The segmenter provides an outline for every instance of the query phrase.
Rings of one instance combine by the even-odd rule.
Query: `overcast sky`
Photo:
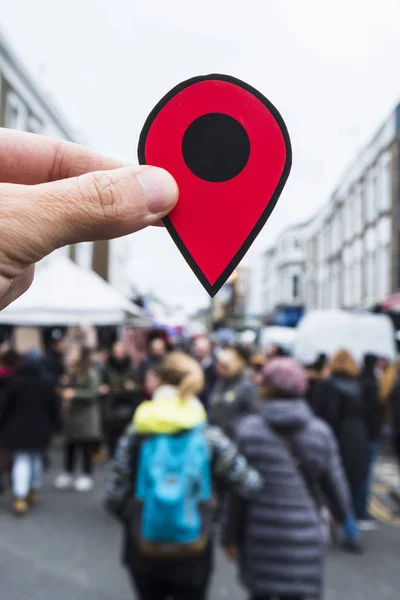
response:
[[[149,110],[176,83],[191,76],[213,72],[225,72],[243,79],[258,88],[278,107],[288,126],[293,148],[293,169],[288,183],[273,215],[249,253],[247,260],[251,262],[259,251],[270,244],[282,229],[294,222],[308,218],[329,196],[346,165],[389,113],[400,97],[400,0],[242,0],[200,0],[70,0],[66,2],[46,0],[1,0],[0,22],[19,55],[57,102],[68,119],[95,149],[135,162],[138,135]],[[206,295],[165,231],[148,230],[135,236],[132,245],[132,277],[145,289],[153,289],[172,302],[184,302],[192,307],[206,303]]]

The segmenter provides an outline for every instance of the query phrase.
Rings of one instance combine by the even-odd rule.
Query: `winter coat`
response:
[[[142,404],[135,415],[134,424],[120,440],[111,470],[107,479],[106,507],[123,523],[124,531],[123,563],[134,574],[153,574],[179,585],[204,585],[210,575],[212,567],[212,556],[211,545],[199,556],[176,560],[158,560],[144,556],[138,551],[132,532],[132,522],[135,516],[134,493],[136,478],[138,452],[145,436],[161,434],[178,435],[205,422],[206,416],[200,402],[194,398],[183,403],[177,396],[176,389],[171,386],[162,386],[153,401]],[[214,477],[218,477],[230,489],[236,493],[248,498],[254,497],[262,489],[263,483],[258,473],[251,468],[245,459],[238,454],[236,447],[223,433],[218,427],[206,427],[205,433],[212,457],[212,472]]]
[[[323,534],[317,500],[320,492],[324,494],[332,512],[342,522],[350,512],[349,492],[341,464],[334,435],[327,425],[315,417],[305,401],[301,400],[278,399],[264,402],[259,414],[248,417],[241,422],[237,431],[238,449],[261,474],[265,481],[264,490],[253,502],[246,504],[233,498],[229,498],[223,524],[222,539],[224,546],[238,546],[241,578],[246,588],[257,597],[296,597],[319,598],[322,590],[324,556],[325,552]],[[308,485],[301,474],[300,463],[306,464],[313,481]],[[289,451],[289,442],[284,440],[287,435],[291,446],[295,443],[297,452]]]
[[[213,389],[217,381],[218,377],[216,369],[213,358],[210,357],[204,360],[200,365],[202,368],[204,375],[204,379],[205,383],[202,391],[199,395],[199,398],[207,412],[210,408],[211,394]]]
[[[55,387],[65,372],[64,362],[64,358],[63,354],[57,352],[51,351],[45,357],[43,361],[43,370],[45,378],[52,382]]]
[[[7,449],[13,451],[43,451],[49,446],[52,436],[59,427],[60,421],[60,400],[53,388],[45,378],[41,369],[40,363],[22,366],[17,372],[5,391],[3,410],[0,419],[0,436],[2,445]]]
[[[334,432],[338,441],[344,467],[350,486],[363,484],[367,478],[368,468],[369,437],[366,419],[366,412],[362,397],[362,389],[359,380],[343,375],[335,375],[318,383],[314,396],[316,414],[330,425]]]
[[[101,437],[101,424],[100,409],[97,401],[100,378],[96,369],[91,368],[87,374],[81,375],[76,374],[71,377],[69,386],[73,388],[76,394],[71,402],[65,417],[64,426],[64,434],[67,441],[72,442],[98,441]]]
[[[314,410],[315,391],[321,379],[321,374],[315,370],[311,369],[307,369],[307,375],[308,385],[305,397],[310,407]]]
[[[129,391],[124,387],[127,381],[135,382],[136,374],[129,358],[122,361],[117,361],[111,356],[104,367],[102,377],[103,383],[110,387],[110,394],[102,400],[105,420],[108,423],[127,425],[131,418],[139,402],[138,395],[136,390]]]
[[[256,387],[249,378],[247,374],[242,374],[237,377],[232,379],[220,379],[215,385],[211,395],[211,399],[209,415],[209,420],[211,424],[221,427],[228,435],[233,436],[236,427],[242,418],[257,411],[259,407],[259,399]]]
[[[400,436],[400,378],[398,378],[388,398],[388,403],[389,409],[391,416],[391,421],[393,434],[396,438]]]
[[[0,419],[5,409],[6,403],[6,391],[9,386],[13,376],[15,372],[15,370],[5,367],[0,368]]]
[[[382,427],[384,412],[384,408],[379,398],[379,388],[377,380],[374,374],[369,372],[364,372],[361,378],[362,394],[365,412],[365,419],[370,442],[374,442],[379,441]]]

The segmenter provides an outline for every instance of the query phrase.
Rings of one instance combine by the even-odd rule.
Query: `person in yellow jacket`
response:
[[[213,566],[213,530],[210,514],[211,505],[207,508],[202,503],[202,537],[206,539],[206,544],[195,554],[191,554],[185,546],[181,546],[178,553],[173,549],[174,544],[168,544],[171,553],[169,557],[146,554],[135,524],[140,517],[136,494],[138,485],[139,455],[147,440],[160,436],[182,437],[200,427],[210,456],[209,471],[212,482],[216,479],[224,483],[227,489],[246,499],[254,498],[262,491],[264,483],[261,477],[239,453],[236,446],[219,428],[207,425],[205,409],[197,397],[204,384],[204,375],[198,363],[189,356],[180,352],[173,352],[165,357],[162,363],[153,369],[153,381],[158,378],[158,386],[151,401],[145,402],[138,407],[131,426],[119,443],[107,481],[106,508],[122,522],[125,531],[123,554],[123,562],[131,577],[135,591],[140,600],[179,600],[189,598],[193,600],[205,600]]]

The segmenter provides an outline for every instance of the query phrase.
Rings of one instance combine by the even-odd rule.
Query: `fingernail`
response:
[[[155,167],[150,167],[145,169],[136,176],[138,180],[145,192],[147,197],[149,211],[154,214],[166,212],[172,208],[176,202],[178,194],[178,189],[175,180],[168,172],[163,169]]]

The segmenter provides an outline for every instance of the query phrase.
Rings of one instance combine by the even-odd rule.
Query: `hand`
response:
[[[100,386],[98,391],[100,395],[107,395],[110,393],[110,389],[109,385],[105,384],[100,385]]]
[[[136,386],[136,384],[131,380],[126,380],[124,384],[125,390],[130,391],[131,391],[135,390]]]
[[[234,562],[237,562],[238,558],[238,550],[237,546],[233,545],[229,546],[228,545],[225,549],[225,553],[228,559],[229,559]]]
[[[62,390],[62,396],[63,400],[68,401],[72,400],[75,396],[76,394],[74,390],[70,388],[67,388]]]
[[[126,235],[158,222],[174,208],[178,195],[178,189],[172,176],[162,169],[144,166],[127,166],[120,162],[100,156],[82,146],[41,136],[4,129],[0,129],[0,204],[1,224],[0,247],[0,309],[5,307],[28,289],[33,280],[35,263],[59,247],[80,242],[114,238]]]

